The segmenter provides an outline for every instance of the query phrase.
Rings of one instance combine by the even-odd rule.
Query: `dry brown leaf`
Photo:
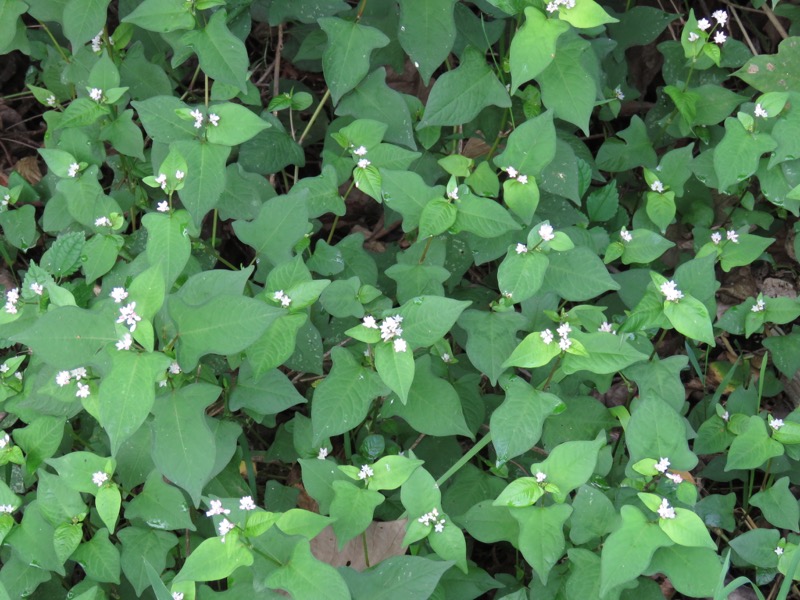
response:
[[[14,168],[29,184],[36,185],[42,178],[42,174],[40,170],[36,156],[22,157],[15,165]]]
[[[351,540],[339,551],[338,542],[331,526],[327,526],[318,536],[311,540],[311,552],[319,560],[335,567],[348,566],[358,571],[362,571],[367,568],[364,555],[363,540],[361,535]],[[386,559],[393,556],[403,556],[406,552],[406,548],[402,546],[402,541],[406,531],[406,519],[396,521],[384,522],[372,522],[365,532],[370,565],[373,566]]]

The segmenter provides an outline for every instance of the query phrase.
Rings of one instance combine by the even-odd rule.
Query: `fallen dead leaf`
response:
[[[339,551],[338,542],[331,526],[328,526],[311,541],[311,552],[319,560],[335,567],[348,566],[358,571],[362,571],[368,567],[365,560],[363,543],[363,539],[361,535],[351,540]],[[372,522],[365,532],[367,549],[369,560],[369,566],[373,566],[386,559],[393,556],[403,556],[406,552],[406,548],[402,546],[402,541],[406,531],[406,519],[388,522]]]

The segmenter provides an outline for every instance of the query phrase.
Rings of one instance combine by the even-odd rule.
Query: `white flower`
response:
[[[92,99],[93,100],[99,103],[102,99],[103,95],[103,93],[102,89],[96,88],[92,88],[89,95]]]
[[[727,410],[722,414],[721,418],[726,422],[728,422],[730,418],[730,415],[728,411]]]
[[[226,514],[224,515],[230,514],[230,510],[223,508],[222,504],[220,500],[210,500],[210,509],[206,512],[206,516],[209,517],[216,515]]]
[[[770,427],[774,430],[777,431],[784,426],[784,421],[781,419],[772,419],[769,423]]]
[[[283,290],[278,290],[280,291],[275,292],[273,296],[274,300],[279,301],[282,307],[290,307],[292,300],[288,295],[283,292]]]
[[[406,352],[407,348],[407,344],[406,341],[400,338],[398,338],[393,340],[393,348],[396,353]]]
[[[450,191],[447,192],[447,196],[452,200],[457,200],[459,199],[458,194],[458,190],[459,189],[455,188]]]
[[[764,109],[760,103],[756,103],[754,111],[754,115],[757,117],[763,118],[767,118],[769,116],[766,110]]]
[[[434,531],[437,533],[442,533],[444,529],[444,526],[446,521],[443,519],[439,521],[434,525]]]
[[[0,513],[5,513],[10,514],[15,510],[13,505],[8,504],[10,505],[0,505]]]
[[[683,479],[681,475],[676,473],[666,473],[665,476],[672,481],[677,485],[683,482]]]
[[[328,449],[325,447],[321,447],[319,450],[317,457],[318,459],[322,460],[326,459],[329,453]]]
[[[751,312],[757,313],[765,310],[765,303],[763,299],[758,299],[756,303],[751,308]]]
[[[659,462],[654,465],[654,467],[658,472],[665,473],[669,467],[670,463],[669,459],[665,457],[661,457]]]
[[[545,345],[549,345],[553,340],[554,338],[553,334],[550,329],[546,329],[540,333],[540,336]]]
[[[63,387],[71,382],[71,377],[69,371],[60,371],[56,376],[56,382],[59,387]]]
[[[35,282],[30,285],[30,287],[31,291],[40,296],[43,294],[43,289],[44,289],[42,284]]]
[[[377,323],[374,317],[370,315],[366,315],[362,321],[362,325],[367,328],[374,329],[378,329]]]
[[[621,85],[617,85],[614,90],[614,93],[617,99],[621,101],[622,100],[624,100],[625,96],[621,89]]]
[[[175,375],[180,374],[182,371],[177,361],[172,361],[168,368],[169,373]]]
[[[120,351],[128,350],[131,348],[133,341],[132,337],[130,333],[126,333],[121,340],[116,342],[116,348]]]
[[[363,146],[360,146],[355,150],[353,152],[355,155],[363,157],[367,154],[367,150],[365,146],[361,145]]]
[[[717,245],[721,242],[722,236],[720,232],[713,232],[711,235],[711,239],[714,244]]]
[[[722,10],[717,10],[712,13],[712,16],[722,28],[725,26],[728,18],[726,11]]]
[[[366,465],[362,465],[361,469],[358,474],[359,479],[364,480],[374,475],[374,471],[370,466]]]
[[[158,386],[161,388],[167,387],[167,382],[166,380],[162,380],[158,382]]]
[[[198,110],[200,109],[196,109],[192,111],[191,110],[190,114],[195,120],[194,127],[199,129],[202,125],[203,121],[203,114]]]
[[[727,231],[726,232],[726,239],[730,241],[735,244],[739,243],[739,239],[738,234],[735,230],[729,230]]]
[[[5,310],[10,314],[16,314],[18,311],[16,306],[20,296],[18,288],[14,288],[6,292],[6,299]]]
[[[540,228],[538,231],[539,236],[545,241],[550,241],[555,238],[554,231],[553,227],[549,224],[545,223]]]
[[[102,47],[102,37],[103,31],[101,30],[91,41],[91,47],[93,52],[97,53],[101,51]]]
[[[441,360],[446,363],[449,363],[451,360],[451,356],[448,354],[450,353],[443,353],[441,356]]]
[[[10,437],[7,433],[3,432],[2,436],[0,436],[0,449],[3,449],[10,445]]]
[[[239,506],[240,510],[248,511],[255,510],[256,506],[251,496],[245,496],[240,499]]]
[[[176,170],[175,177],[179,181],[184,179],[186,173],[180,170]]]
[[[668,501],[665,497],[662,501],[660,506],[657,511],[660,518],[665,519],[673,519],[676,517],[674,508],[670,507]]]
[[[714,36],[713,41],[718,44],[724,44],[727,38],[726,34],[725,33],[721,31],[717,31]]]
[[[695,32],[690,32],[687,38],[689,42],[695,42],[701,37]]]
[[[400,325],[403,319],[400,315],[396,315],[393,317],[388,317],[383,320],[380,327],[382,341],[388,341],[393,338],[401,336],[403,331]]]
[[[162,190],[166,190],[167,184],[167,177],[164,173],[160,173],[155,179],[155,180],[160,186]]]
[[[120,308],[120,315],[115,323],[125,323],[129,328],[131,332],[135,331],[138,322],[141,321],[141,317],[135,312],[136,302],[132,302],[127,305]]]
[[[518,171],[513,167],[510,166],[505,169],[507,173],[510,178],[516,178],[518,175]]]
[[[104,216],[97,218],[94,223],[96,227],[110,227],[113,225],[111,221],[108,217]]]
[[[546,10],[550,13],[552,13],[558,11],[559,3],[555,1],[552,1],[547,4]]]
[[[779,556],[780,556],[784,554],[784,549],[781,547],[779,546],[774,549],[774,553]]]
[[[623,226],[621,230],[620,231],[620,237],[621,237],[623,241],[628,242],[632,241],[632,236],[630,232]]]
[[[175,600],[184,600],[184,594],[181,592],[172,592],[172,599]]]
[[[541,483],[544,482],[548,475],[538,470],[535,476],[537,483]]]
[[[606,321],[604,321],[600,326],[598,329],[598,332],[603,332],[615,334],[612,324]]]
[[[87,370],[83,367],[79,367],[70,371],[71,376],[76,378],[77,381],[80,381],[81,379],[88,378]]]
[[[663,295],[665,295],[667,301],[677,302],[684,297],[683,293],[677,289],[676,284],[674,281],[671,280],[664,283],[660,286],[660,290]]]
[[[75,178],[80,169],[80,165],[78,163],[72,162],[74,163],[71,163],[68,169],[68,176]]]
[[[703,19],[699,20],[697,24],[698,28],[703,31],[707,30],[711,25],[711,24],[707,19],[703,18]]]
[[[235,528],[235,525],[225,518],[219,523],[218,528],[219,534],[221,537],[221,541],[224,543],[226,535]]]
[[[90,393],[89,384],[84,384],[78,383],[78,388],[75,395],[80,398],[85,398],[89,397]]]
[[[371,163],[368,159],[364,158],[362,158],[357,162],[357,166],[360,168],[364,169],[368,167]]]
[[[220,117],[214,113],[210,113],[208,117],[209,122],[213,125],[211,126],[217,127],[219,123]]]
[[[93,474],[92,479],[93,483],[100,488],[109,478],[108,474],[102,471],[98,471]]]
[[[651,190],[659,193],[663,193],[664,189],[663,183],[659,180],[655,180],[650,186]]]
[[[168,212],[169,210],[169,206],[168,202],[166,200],[158,202],[156,208],[158,212]]]
[[[23,376],[22,372],[18,371],[14,373],[14,377],[20,381],[22,381],[23,377]]]
[[[572,344],[572,340],[566,337],[562,337],[559,341],[559,346],[562,351],[566,351],[570,348]]]
[[[7,363],[3,362],[5,363],[0,364],[0,373],[4,373],[3,374],[7,373],[10,369],[10,368]]]
[[[51,95],[47,97],[46,102],[48,106],[54,107],[56,104],[56,98],[55,96],[51,94]]]
[[[557,332],[561,338],[564,338],[568,336],[568,335],[572,330],[568,322],[566,322],[562,324],[557,328]]]
[[[528,183],[528,176],[526,175],[519,175],[519,176],[517,179],[517,180],[520,184],[525,185]]]
[[[110,296],[114,299],[115,303],[120,303],[128,297],[128,292],[122,287],[116,287],[111,290]]]
[[[523,254],[528,252],[528,247],[522,243],[518,243],[516,246],[515,250],[517,254]]]

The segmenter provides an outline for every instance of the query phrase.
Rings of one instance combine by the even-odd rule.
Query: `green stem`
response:
[[[366,532],[362,532],[361,536],[365,562],[366,567],[368,568],[372,565],[370,565],[368,549],[367,541],[366,536]]]
[[[542,392],[547,390],[556,371],[561,361],[564,354],[563,355],[563,351],[558,357],[556,361],[550,371],[542,387]]]
[[[491,442],[492,436],[490,431],[482,438],[455,463],[440,477],[436,481],[437,486],[441,486],[445,482],[484,448]]]
[[[302,146],[303,142],[305,139],[311,128],[319,116],[324,106],[331,94],[330,89],[327,89],[315,110],[297,141],[298,145]],[[294,175],[294,182],[297,182],[299,175],[299,167],[295,164]]]
[[[68,64],[71,62],[64,52],[62,48],[59,44],[46,24],[38,20],[37,22],[45,31],[50,38],[56,48],[58,52],[66,63]]]
[[[211,237],[211,245],[212,249],[216,249],[217,220],[218,222],[218,210],[215,208],[213,211],[212,232]]]
[[[432,243],[433,237],[429,237],[428,239],[418,262],[419,265],[423,264],[426,258],[428,252]]]
[[[285,566],[278,559],[268,554],[261,549],[254,546],[249,546],[249,549],[258,554],[265,559],[279,567]]]
[[[199,63],[193,74],[187,89],[184,93],[179,99],[184,100],[188,96],[192,89],[200,72],[200,68]]]
[[[361,5],[360,3],[359,9],[356,16],[356,23],[360,20],[363,15],[367,2],[367,0],[361,0]]]

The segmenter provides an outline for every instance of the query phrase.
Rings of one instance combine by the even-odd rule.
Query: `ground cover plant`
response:
[[[0,358],[0,597],[196,599],[317,598],[725,598],[736,590],[761,598],[800,597],[800,512],[796,492],[800,479],[800,303],[796,300],[800,166],[800,8],[786,1],[696,2],[561,0],[0,0],[2,199]]]

